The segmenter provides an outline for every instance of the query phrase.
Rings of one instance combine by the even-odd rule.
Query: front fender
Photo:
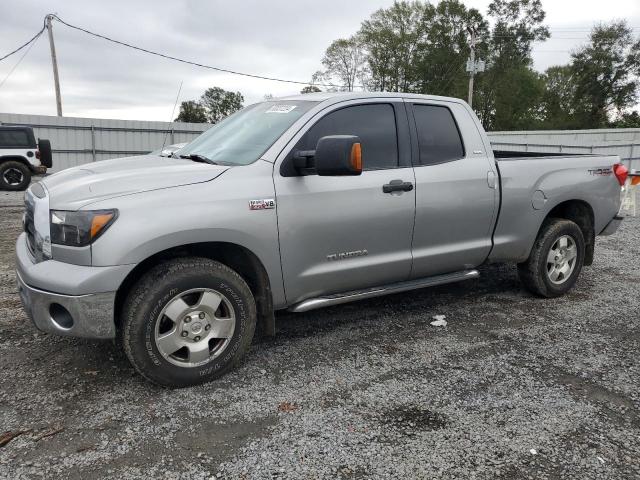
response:
[[[269,277],[276,307],[284,306],[285,300],[280,261],[276,209],[251,210],[248,203],[253,199],[274,198],[274,189],[271,175],[272,165],[261,161],[261,165],[232,168],[219,179],[209,182],[137,194],[92,204],[91,208],[118,208],[119,218],[92,246],[92,266],[137,264],[157,253],[173,248],[196,243],[211,242],[226,242],[241,246],[252,252],[262,263]]]

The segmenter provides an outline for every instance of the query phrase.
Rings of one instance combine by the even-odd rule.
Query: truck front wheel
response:
[[[557,297],[569,291],[575,284],[583,265],[585,254],[585,241],[581,230],[575,222],[563,219],[553,218],[545,221],[536,240],[529,257],[525,262],[518,264],[518,270],[519,276],[525,288],[535,294],[545,297]]]
[[[156,266],[143,276],[132,289],[124,304],[121,335],[125,352],[132,364],[139,373],[152,382],[166,387],[185,387],[210,381],[223,375],[235,366],[248,350],[254,334],[256,323],[256,307],[254,298],[246,282],[234,271],[220,263],[206,258],[190,257],[171,260]]]

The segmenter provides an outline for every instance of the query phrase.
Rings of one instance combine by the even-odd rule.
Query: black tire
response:
[[[40,154],[40,161],[42,165],[48,168],[52,168],[52,153],[51,144],[49,140],[43,139],[38,139],[38,147]]]
[[[521,281],[526,289],[537,295],[550,298],[562,295],[571,289],[575,284],[582,268],[585,256],[585,243],[583,233],[576,223],[569,220],[553,218],[545,221],[537,237],[529,257],[525,262],[518,264],[518,273]],[[575,262],[569,274],[562,275],[553,282],[551,278],[553,274],[548,271],[553,270],[555,266],[553,262],[548,262],[551,248],[558,245],[562,237],[570,237],[573,241],[576,248]]]
[[[9,160],[0,163],[0,189],[12,191],[19,191],[26,190],[30,184],[31,180],[31,172],[27,166],[19,161]]]
[[[165,387],[185,387],[208,382],[225,374],[237,364],[249,349],[255,330],[257,318],[255,300],[246,282],[235,271],[220,263],[206,258],[189,257],[170,260],[153,268],[134,285],[124,303],[122,328],[120,333],[125,353],[136,370],[149,381]],[[218,356],[208,353],[209,359],[203,365],[181,366],[174,363],[180,359],[171,355],[163,356],[156,343],[157,325],[169,319],[160,313],[178,296],[187,292],[193,289],[210,289],[223,295],[235,316],[235,327],[225,347]],[[185,324],[174,323],[176,330],[190,328]],[[179,340],[185,342],[191,339]]]

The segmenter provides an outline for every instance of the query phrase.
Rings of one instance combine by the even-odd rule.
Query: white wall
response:
[[[612,155],[618,155],[631,168],[640,169],[640,128],[632,129],[613,129],[550,131],[489,132],[490,140],[494,149],[503,150],[530,151],[534,152],[597,153]]]
[[[31,115],[0,113],[0,123],[12,125],[28,125],[33,127],[36,138],[50,139],[53,152],[53,172],[74,166],[104,159],[144,154],[168,144],[187,142],[193,139],[211,126],[211,124],[117,120]]]
[[[209,128],[211,124],[96,119],[0,113],[0,123],[4,124],[33,126],[37,138],[45,138],[51,141],[53,152],[53,172],[98,160],[143,154],[166,145],[190,141]],[[489,132],[490,141],[495,149],[525,151],[579,153],[597,153],[617,155],[631,168],[640,169],[640,129],[601,129],[595,130],[539,131]]]

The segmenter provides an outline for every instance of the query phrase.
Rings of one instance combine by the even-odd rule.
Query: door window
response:
[[[306,132],[293,150],[314,150],[318,141],[321,137],[332,135],[356,135],[361,139],[363,166],[364,170],[372,170],[394,168],[398,168],[398,138],[394,108],[391,104],[367,104],[347,107],[328,113]]]
[[[7,130],[0,130],[0,146],[9,147],[28,147],[30,143],[26,130],[12,129]]]
[[[419,151],[419,165],[431,165],[460,159],[464,157],[464,148],[459,131],[453,116],[449,108],[441,106],[413,104],[413,109],[417,132]]]

